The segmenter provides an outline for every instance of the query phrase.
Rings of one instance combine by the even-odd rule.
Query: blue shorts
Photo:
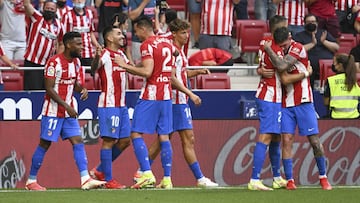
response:
[[[281,109],[281,103],[268,102],[263,100],[257,99],[256,97],[256,103],[258,111],[258,115],[260,120],[260,126],[259,133],[262,134],[280,134],[281,132],[281,119],[282,114]]]
[[[80,126],[77,119],[75,118],[69,118],[71,117],[64,118],[52,117],[42,116],[41,123],[41,127],[40,138],[48,141],[57,142],[60,135],[61,135],[62,140],[68,139],[68,138],[76,136],[81,136],[81,133]]]
[[[174,104],[172,105],[173,111],[173,130],[176,131],[191,129],[193,128],[192,123],[192,119],[191,112],[190,108],[188,104]]]
[[[282,129],[282,133],[286,133],[293,134],[294,136],[296,126],[297,124],[299,130],[299,134],[302,136],[308,136],[312,135],[317,134],[319,133],[318,124],[316,113],[313,103],[304,103],[298,106],[285,108],[282,109],[282,119],[281,123]]]
[[[196,0],[187,0],[189,11],[192,15],[192,13],[196,14],[200,14],[201,12],[201,2],[197,2]]]
[[[102,108],[98,108],[99,124],[100,133],[100,137],[108,137],[116,139],[122,138],[126,138],[130,136],[130,121],[127,107],[106,107]]]
[[[131,131],[134,132],[152,134],[156,132],[161,135],[165,135],[170,134],[173,130],[173,124],[172,120],[173,116],[172,109],[172,100],[163,100],[159,101],[149,100],[145,100],[139,99],[135,107],[133,116],[132,125]]]

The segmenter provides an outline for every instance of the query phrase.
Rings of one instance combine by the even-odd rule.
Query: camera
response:
[[[165,12],[167,8],[167,4],[166,0],[156,0],[156,6],[159,7],[160,11],[160,14],[166,13]]]

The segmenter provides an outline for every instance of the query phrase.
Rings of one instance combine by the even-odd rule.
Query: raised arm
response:
[[[130,20],[133,20],[140,16],[146,6],[150,1],[151,0],[143,0],[138,7],[132,10],[129,10],[129,11],[128,15]]]
[[[32,4],[31,5],[31,0],[24,0],[24,4],[25,14],[28,16],[32,16],[35,11],[35,10]]]

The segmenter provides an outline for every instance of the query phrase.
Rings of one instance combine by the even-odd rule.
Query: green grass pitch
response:
[[[83,191],[79,189],[50,189],[44,192],[38,192],[22,190],[0,190],[0,203],[11,203],[13,202],[20,203],[24,202],[29,203],[69,203],[75,202],[98,203],[178,203],[235,203],[239,202],[244,203],[283,203],[342,203],[356,203],[360,202],[360,187],[356,186],[351,187],[341,187],[339,186],[330,191],[324,191],[317,187],[300,187],[294,191],[289,191],[282,189],[271,191],[250,191],[243,187],[223,187],[211,189],[189,188],[175,188],[172,190],[148,189],[136,190],[129,189],[119,190],[112,190],[98,189],[87,191]]]

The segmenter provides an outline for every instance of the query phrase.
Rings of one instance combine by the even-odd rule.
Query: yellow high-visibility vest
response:
[[[360,94],[360,89],[357,83],[352,89],[351,91],[347,91],[347,87],[345,84],[345,73],[341,73],[330,77],[328,79],[330,90],[330,101],[331,117],[335,119],[358,118],[359,116],[358,106]]]

